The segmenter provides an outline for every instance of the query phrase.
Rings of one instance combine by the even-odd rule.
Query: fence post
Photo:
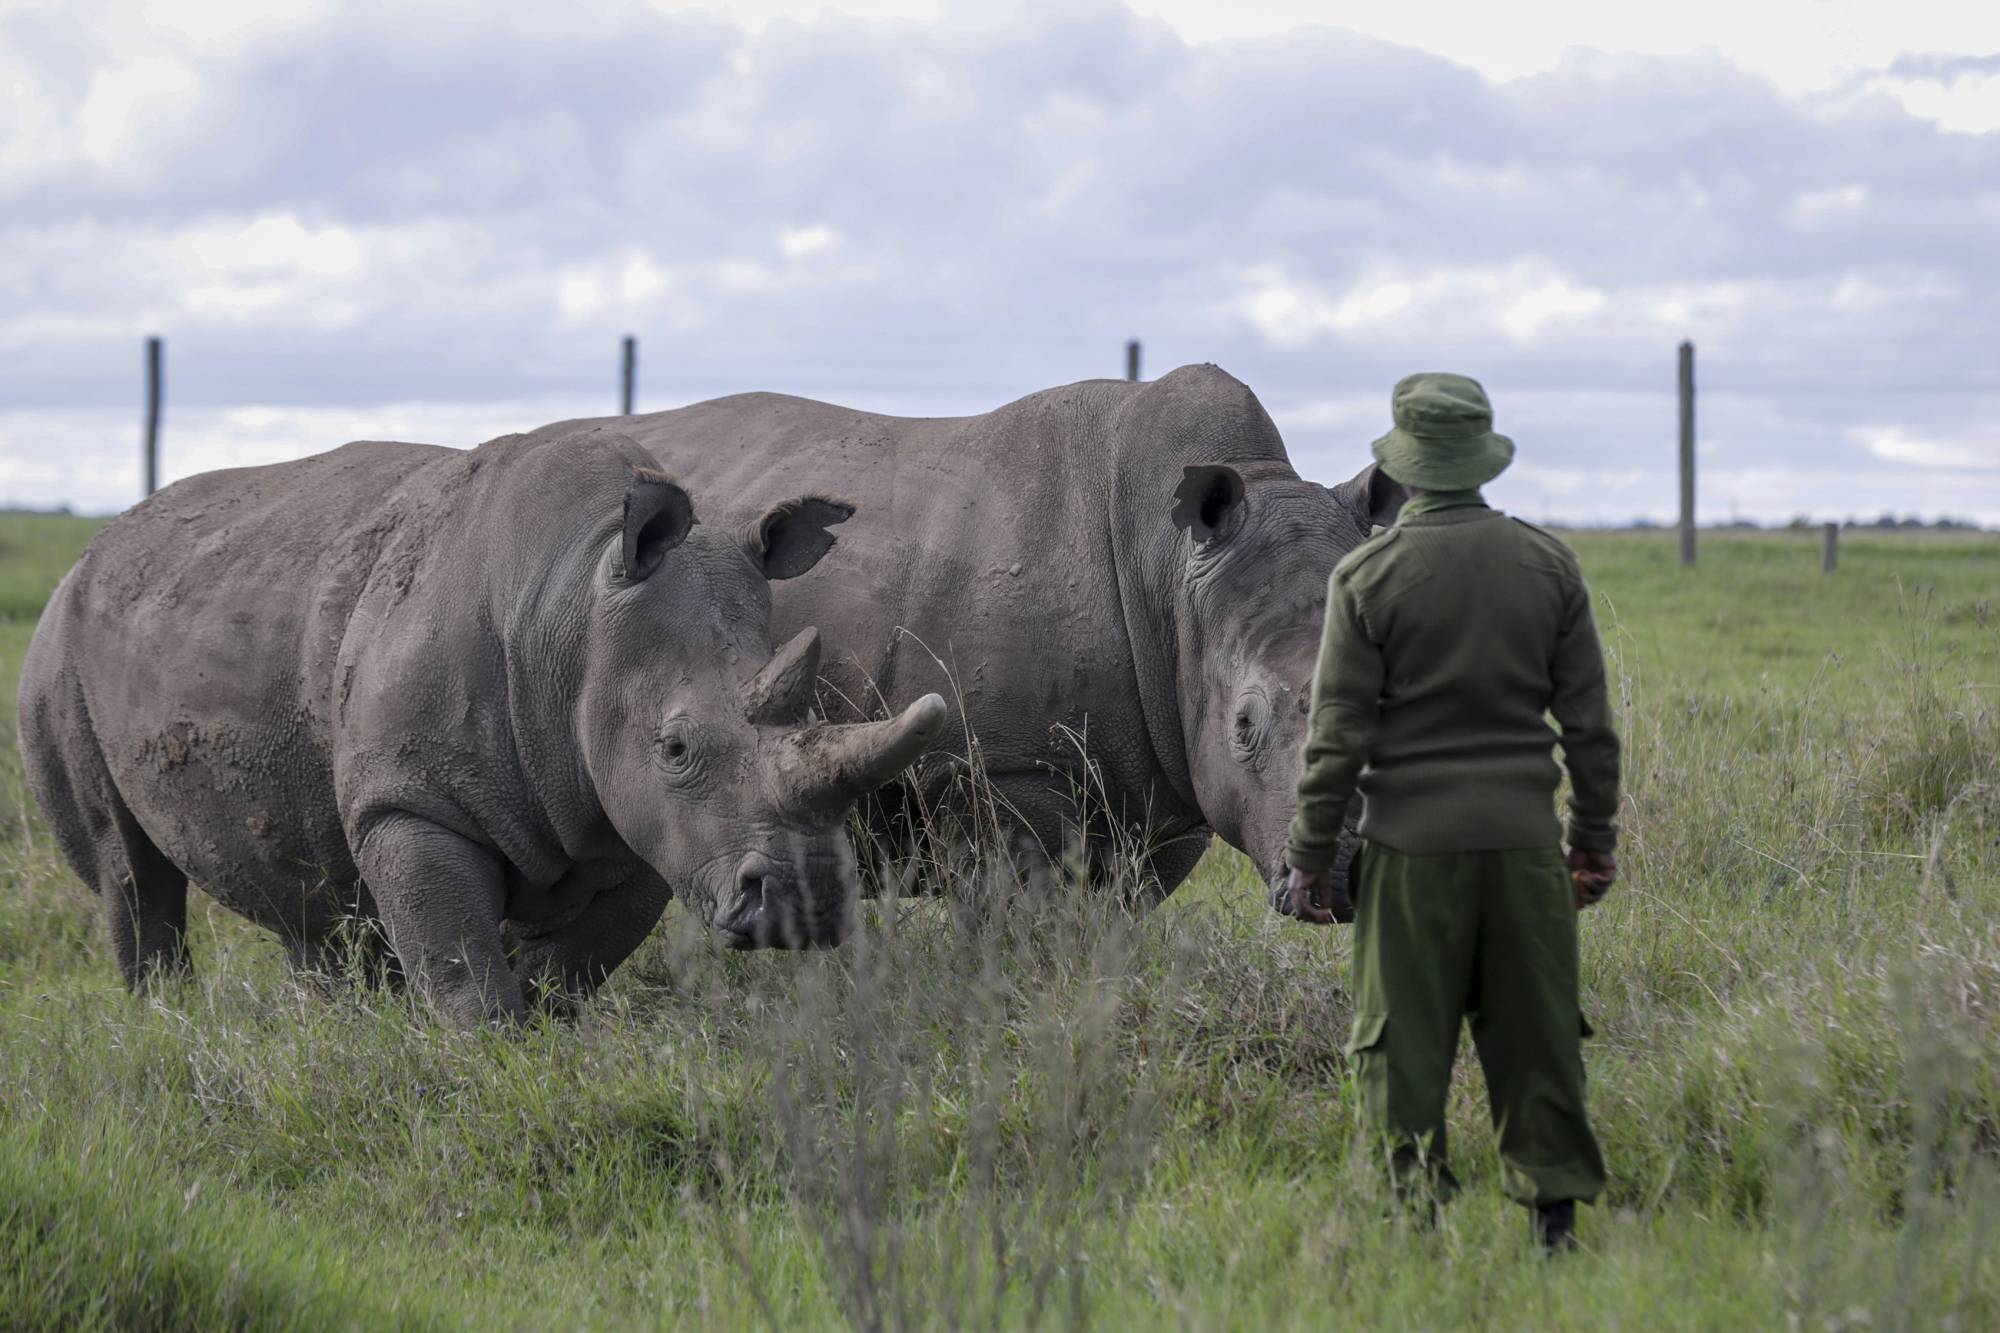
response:
[[[162,399],[162,339],[151,335],[146,342],[146,405],[143,465],[145,494],[149,497],[158,490],[158,446]]]
[[[1129,339],[1126,345],[1126,380],[1136,383],[1140,378],[1141,342],[1137,339]]]
[[[636,366],[636,338],[631,335],[625,335],[622,344],[621,409],[621,415],[630,416],[634,413]]]
[[[1838,559],[1838,543],[1839,525],[1834,522],[1826,522],[1823,529],[1822,572],[1828,574],[1836,570]]]
[[[1694,346],[1689,340],[1679,344],[1678,390],[1679,402],[1679,513],[1680,563],[1684,566],[1694,565],[1696,556],[1695,473],[1695,429]]]

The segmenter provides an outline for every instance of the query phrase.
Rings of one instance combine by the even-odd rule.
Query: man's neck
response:
[[[1412,490],[1409,498],[1400,510],[1399,519],[1450,508],[1469,506],[1486,506],[1481,490],[1475,489],[1455,491],[1438,491]]]

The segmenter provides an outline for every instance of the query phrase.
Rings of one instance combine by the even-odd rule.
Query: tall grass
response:
[[[1013,874],[993,821],[976,821],[869,870],[877,890],[842,949],[798,956],[720,952],[678,911],[581,1016],[508,1034],[443,1032],[401,997],[354,981],[302,989],[263,936],[199,900],[196,979],[140,999],[116,989],[84,901],[28,818],[0,841],[0,1254],[0,1323],[29,1327],[265,1325],[928,1327],[1234,1326],[1989,1327],[1999,1324],[2000,938],[2000,704],[1941,643],[1987,632],[1913,593],[1871,624],[1882,647],[1748,689],[1713,689],[1661,656],[1631,598],[1606,611],[1628,751],[1626,882],[1583,920],[1592,1104],[1614,1178],[1575,1262],[1544,1264],[1500,1191],[1478,1071],[1462,1066],[1449,1111],[1468,1191],[1433,1232],[1415,1231],[1386,1194],[1346,1080],[1346,933],[1280,922],[1240,856],[1217,848],[1183,890],[1150,915],[1125,910],[1139,849],[1114,849],[1096,868],[1121,886]]]

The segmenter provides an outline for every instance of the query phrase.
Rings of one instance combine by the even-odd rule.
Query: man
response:
[[[1603,1162],[1585,1112],[1576,912],[1599,899],[1614,879],[1619,754],[1589,594],[1574,556],[1556,537],[1488,508],[1478,489],[1512,462],[1514,443],[1492,432],[1492,410],[1479,383],[1451,373],[1406,377],[1392,393],[1394,428],[1373,445],[1378,465],[1411,493],[1396,522],[1347,555],[1331,576],[1298,799],[1286,846],[1292,913],[1311,922],[1354,919],[1354,1025],[1349,1044],[1367,1120],[1393,1143],[1392,1170],[1405,1191],[1429,1179],[1443,1198],[1457,1189],[1446,1165],[1445,1103],[1462,1021],[1468,1017],[1487,1082],[1510,1194],[1530,1206],[1536,1237],[1552,1251],[1574,1245],[1575,1202],[1595,1200],[1603,1185]],[[1357,789],[1363,801],[1351,907],[1329,882],[1347,808]],[[1570,780],[1566,866],[1554,796],[1560,777],[1548,715],[1554,714]]]

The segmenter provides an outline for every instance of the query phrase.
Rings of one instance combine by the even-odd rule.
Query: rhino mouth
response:
[[[753,854],[738,869],[735,886],[727,905],[714,917],[713,930],[723,946],[736,950],[773,948],[794,950],[838,945],[844,933],[845,915],[842,895],[824,896],[786,877],[768,858]]]

